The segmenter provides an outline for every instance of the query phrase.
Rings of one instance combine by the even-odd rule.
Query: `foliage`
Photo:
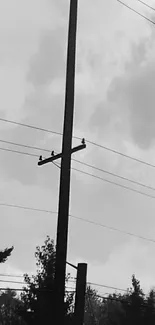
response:
[[[101,300],[98,296],[96,291],[90,288],[92,287],[88,286],[86,291],[85,306],[85,311],[84,324],[86,325],[88,324],[93,325],[101,319],[102,311],[102,305]]]
[[[36,248],[35,254],[37,270],[36,275],[31,277],[26,273],[24,277],[27,285],[24,289],[19,299],[15,291],[9,289],[4,293],[0,293],[0,325],[13,325],[52,324],[54,319],[55,305],[54,283],[55,271],[55,261],[56,253],[54,243],[48,236],[43,246]],[[139,280],[138,281],[134,275],[132,277],[132,286],[123,294],[112,294],[106,297],[100,297],[97,292],[88,285],[86,292],[84,325],[155,325],[155,291],[151,290],[147,297],[141,288]],[[73,325],[73,293],[66,293],[65,302],[65,325]],[[11,254],[13,247],[0,252],[0,262],[4,263]],[[69,274],[66,278],[66,284],[69,278]]]
[[[20,312],[25,320],[26,320],[28,324],[44,324],[48,323],[49,319],[52,321],[54,312],[54,304],[55,300],[54,291],[55,262],[55,248],[53,240],[52,241],[48,236],[43,246],[41,247],[37,246],[35,255],[36,259],[37,273],[35,276],[29,277],[26,273],[25,277],[25,281],[27,284],[27,288],[24,288],[24,292],[22,293],[21,297],[24,307]],[[73,294],[67,294],[66,297],[65,308],[67,321],[69,322],[71,317],[71,310],[73,299]]]
[[[6,262],[7,259],[11,254],[14,248],[15,247],[10,247],[12,248],[6,248],[5,250],[1,251],[0,252],[0,263],[2,263]]]
[[[155,325],[155,293],[152,289],[147,297],[145,296],[140,286],[140,283],[133,274],[132,279],[132,287],[124,294],[113,294],[101,300],[97,294],[97,292],[89,288],[89,296],[88,293],[88,289],[87,289],[85,309],[85,321],[84,325],[147,325]],[[89,303],[90,299],[91,295],[91,307]]]
[[[7,289],[6,291],[0,294],[0,325],[25,325],[25,323],[22,319],[18,314],[17,310],[18,310],[22,303],[14,290]]]

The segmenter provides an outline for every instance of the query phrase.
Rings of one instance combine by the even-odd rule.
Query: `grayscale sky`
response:
[[[76,72],[76,87],[74,129],[74,135],[85,138],[146,161],[155,164],[155,93],[154,89],[155,75],[155,26],[121,5],[115,0],[79,0],[77,47]],[[69,0],[0,0],[0,117],[62,132],[63,124],[66,54]],[[74,219],[70,217],[69,234],[68,259],[71,263],[88,262],[88,277],[89,281],[125,288],[130,285],[133,272],[139,278],[143,287],[146,291],[155,285],[155,261],[154,256],[155,244],[136,238]],[[70,214],[146,237],[155,238],[155,200],[77,172],[72,170]],[[15,204],[36,208],[57,211],[59,182],[59,168],[49,164],[41,168],[37,167],[38,157],[28,157],[0,150],[0,203]],[[0,206],[0,249],[14,244],[15,249],[7,263],[1,266],[0,272],[15,273],[33,272],[35,268],[34,258],[35,246],[43,243],[47,234],[55,240],[57,215],[21,210]],[[155,187],[155,170],[97,147],[88,144],[87,149],[74,155],[78,159],[109,171]],[[61,137],[47,133],[0,122],[0,139],[60,151],[61,147]],[[72,166],[155,196],[153,191],[128,183],[73,162]],[[124,1],[151,19],[155,19],[153,12],[135,0]],[[22,151],[30,152],[39,156],[42,152],[18,148]],[[18,149],[16,147],[1,143],[0,148]],[[73,145],[79,145],[80,141],[73,139]]]

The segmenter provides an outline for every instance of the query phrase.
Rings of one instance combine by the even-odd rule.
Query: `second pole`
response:
[[[77,325],[83,325],[84,321],[85,300],[86,288],[87,270],[87,264],[85,263],[80,263],[78,264],[77,273],[76,290],[75,303],[74,320],[74,324]]]

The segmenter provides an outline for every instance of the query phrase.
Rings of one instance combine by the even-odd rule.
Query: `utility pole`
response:
[[[86,288],[87,267],[87,264],[83,263],[79,263],[77,269],[77,276],[76,289],[75,304],[74,319],[75,325],[83,325],[84,321],[85,300]]]
[[[55,284],[55,298],[57,313],[57,317],[55,320],[55,325],[64,325],[64,315],[65,311],[64,307],[65,285],[66,267],[67,247],[68,233],[69,211],[70,187],[71,154],[79,150],[86,148],[84,138],[82,141],[82,145],[76,147],[72,149],[72,135],[73,127],[74,105],[75,74],[76,41],[77,19],[77,14],[78,0],[70,0],[70,11],[69,20],[68,41],[67,63],[66,78],[66,90],[65,101],[64,124],[63,132],[62,153],[55,155],[52,151],[52,156],[44,160],[40,156],[39,166],[47,163],[59,158],[61,158],[60,186],[59,193],[59,199],[58,218],[57,231],[56,254]]]

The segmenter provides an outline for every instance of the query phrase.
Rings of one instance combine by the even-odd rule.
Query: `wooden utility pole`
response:
[[[78,0],[70,0],[70,14],[69,21],[68,42],[67,64],[66,77],[66,93],[65,102],[64,125],[63,133],[62,154],[61,167],[60,180],[59,201],[58,218],[57,231],[56,254],[56,260],[55,283],[55,288],[57,311],[57,316],[58,316],[56,324],[64,325],[64,305],[65,287],[66,265],[67,250],[68,230],[69,208],[70,186],[71,153],[72,143],[73,118],[74,106],[74,99],[75,77],[75,67],[76,45],[77,14],[77,10]]]
[[[83,325],[84,321],[85,300],[86,288],[87,267],[87,264],[83,263],[79,263],[77,269],[77,273],[76,290],[75,303],[74,320],[74,324],[77,325]]]
[[[65,110],[64,115],[64,127],[63,132],[62,153],[55,155],[52,151],[52,156],[44,160],[43,161],[41,156],[38,165],[42,165],[52,161],[61,157],[60,189],[59,192],[59,199],[58,218],[57,231],[56,254],[55,284],[55,298],[57,313],[56,312],[57,317],[55,320],[55,325],[64,325],[64,315],[65,311],[64,306],[65,286],[66,266],[67,247],[68,233],[69,209],[70,187],[71,154],[86,147],[84,139],[83,138],[82,144],[72,149],[72,134],[73,126],[74,104],[75,73],[76,42],[77,18],[77,12],[78,0],[70,0],[70,13],[69,20],[68,43],[67,61],[66,80]]]

